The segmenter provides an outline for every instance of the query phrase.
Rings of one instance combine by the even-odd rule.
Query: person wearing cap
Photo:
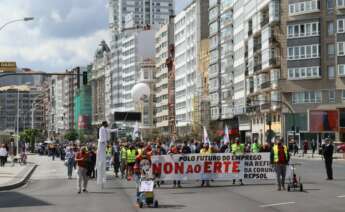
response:
[[[88,154],[86,148],[87,147],[82,147],[80,151],[76,154],[75,160],[77,163],[78,184],[78,194],[80,194],[82,192],[80,191],[87,192],[87,188],[88,180],[87,172],[88,164],[87,166]]]
[[[277,178],[278,190],[279,192],[281,189],[285,190],[285,185],[286,167],[290,158],[287,146],[283,144],[283,139],[276,139],[272,149],[271,152],[271,163],[274,167],[276,171]]]
[[[231,145],[231,153],[234,155],[240,155],[244,154],[244,144],[241,144],[239,138],[236,138],[235,141],[236,142]],[[243,185],[243,183],[242,179],[239,179],[240,183],[240,185]],[[236,182],[236,179],[233,179],[233,184],[237,183]]]
[[[332,144],[330,139],[329,138],[325,140],[325,144],[323,148],[323,155],[325,160],[325,164],[327,175],[327,180],[333,180],[333,169],[332,171],[333,154],[334,148]]]

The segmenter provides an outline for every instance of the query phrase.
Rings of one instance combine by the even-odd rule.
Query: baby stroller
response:
[[[289,177],[289,181],[287,186],[287,190],[288,192],[293,191],[298,191],[303,192],[303,184],[301,183],[301,179],[300,175],[298,178],[295,172],[297,166],[302,164],[297,163],[291,164],[290,164],[289,168],[291,169],[291,176]]]
[[[155,198],[154,193],[154,178],[152,177],[151,168],[151,163],[148,159],[145,159],[141,160],[140,165],[141,175],[138,183],[137,194],[137,202],[140,208],[142,208],[145,206],[149,207],[158,208],[158,202]]]

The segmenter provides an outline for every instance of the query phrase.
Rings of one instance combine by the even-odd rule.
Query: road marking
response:
[[[263,208],[267,207],[270,207],[283,205],[294,204],[297,202],[281,202],[283,203],[278,203],[263,205],[258,206]]]
[[[345,195],[340,195],[338,196],[336,197],[338,198],[345,198]]]

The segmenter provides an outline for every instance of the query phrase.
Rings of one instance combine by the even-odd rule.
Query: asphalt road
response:
[[[180,189],[172,189],[170,185],[165,185],[161,188],[154,190],[161,206],[153,211],[188,211],[192,212],[211,211],[221,212],[262,211],[268,212],[273,211],[312,211],[345,212],[345,161],[339,161],[334,163],[335,181],[326,181],[323,161],[299,161],[302,165],[299,170],[305,184],[305,192],[277,192],[273,181],[258,185],[233,186],[229,183],[220,182],[214,183],[212,187],[206,188],[200,188],[196,182],[186,184]],[[68,211],[79,212],[97,211],[101,212],[114,211],[118,212],[131,211],[147,211],[151,209],[140,209],[135,206],[135,184],[119,180],[110,177],[103,190],[97,188],[94,181],[90,181],[89,193],[77,194],[76,185],[76,180],[67,180],[65,176],[66,170],[61,161],[52,161],[46,157],[34,158],[40,165],[27,185],[19,189],[0,193],[0,212],[64,212]]]

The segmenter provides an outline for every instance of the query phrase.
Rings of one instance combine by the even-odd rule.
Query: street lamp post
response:
[[[24,17],[26,18],[16,19],[12,20],[4,24],[0,27],[0,31],[8,25],[16,22],[26,22],[34,20],[34,17]]]

